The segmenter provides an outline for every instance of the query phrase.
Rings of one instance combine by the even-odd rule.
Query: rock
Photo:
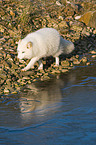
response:
[[[88,61],[87,58],[88,57],[84,57],[79,61],[85,63]]]
[[[75,31],[81,31],[82,30],[82,26],[81,22],[75,22],[77,21],[73,22],[74,23],[70,24],[72,30],[73,29]]]
[[[63,5],[58,1],[56,1],[56,5],[61,6]]]
[[[65,60],[61,62],[61,64],[63,67],[67,67],[71,65],[70,64],[69,61]]]
[[[66,14],[66,15],[70,16],[74,15],[74,11],[75,11],[73,7],[69,4],[65,7],[64,11]]]
[[[10,9],[10,14],[11,16],[15,16],[15,13],[11,10]]]
[[[4,90],[5,95],[6,94],[10,93],[9,92],[9,91],[6,87]]]
[[[11,37],[17,37],[17,35],[20,35],[18,30],[16,29],[13,30],[9,29],[8,31]]]
[[[92,58],[96,58],[96,55],[92,55]]]
[[[96,10],[96,4],[95,0],[90,1],[92,0],[90,0],[86,0],[88,1],[83,1],[82,0],[81,5],[86,13],[87,10],[87,12],[90,11],[91,8],[91,12],[92,11]]]
[[[68,72],[68,69],[62,69],[62,73]]]
[[[67,21],[62,21],[58,24],[59,28],[63,28],[68,27],[67,23],[65,22]]]
[[[90,11],[83,14],[83,15],[79,17],[75,17],[75,19],[77,19],[82,22],[86,24],[87,26],[91,27],[96,28],[96,11]]]
[[[77,65],[80,64],[80,60],[79,62],[78,59],[75,59],[73,62],[73,64]]]
[[[96,54],[96,51],[93,50],[89,52],[92,54]]]
[[[4,30],[5,30],[3,25],[0,25],[0,32],[4,32]]]
[[[10,92],[13,94],[17,94],[17,91],[12,91],[14,92]]]
[[[62,4],[62,5],[66,6],[67,2],[67,0],[60,0]]]

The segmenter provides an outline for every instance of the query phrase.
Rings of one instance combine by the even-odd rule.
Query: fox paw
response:
[[[21,71],[23,71],[21,72],[27,71],[24,67]]]

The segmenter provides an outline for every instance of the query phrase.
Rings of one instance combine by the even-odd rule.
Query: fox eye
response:
[[[26,53],[24,51],[21,53]]]

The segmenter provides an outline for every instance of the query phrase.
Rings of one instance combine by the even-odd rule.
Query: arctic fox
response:
[[[27,66],[23,69],[21,70],[25,71],[30,70],[28,69],[32,68],[36,61],[39,61],[39,68],[37,69],[43,69],[43,65],[41,60],[39,60],[43,57],[51,56],[55,57],[56,61],[56,65],[59,65],[59,55],[63,53],[63,54],[67,54],[71,53],[74,49],[74,44],[71,42],[64,39],[60,35],[57,30],[56,30],[53,28],[43,28],[41,29],[40,29],[35,32],[29,33],[25,38],[18,42],[18,49],[17,47],[18,57],[20,59],[31,59]]]

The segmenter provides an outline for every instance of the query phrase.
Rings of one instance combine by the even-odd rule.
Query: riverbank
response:
[[[5,1],[0,1],[1,14],[0,31],[0,39],[1,43],[0,50],[0,86],[1,84],[0,90],[0,94],[14,94],[19,92],[25,84],[30,84],[35,81],[40,80],[42,81],[50,79],[53,76],[62,73],[66,73],[72,69],[77,65],[79,65],[83,63],[83,65],[91,65],[90,61],[87,57],[86,53],[91,54],[93,58],[96,58],[96,31],[94,27],[92,28],[88,26],[83,22],[75,19],[76,16],[81,15],[87,12],[88,11],[95,11],[96,7],[95,1],[89,2],[79,2],[81,1],[67,3],[64,1],[47,1],[49,2],[42,1],[42,4],[39,0],[35,2],[26,0],[24,1],[17,1],[11,0],[13,1],[8,0],[7,2]],[[52,27],[58,30],[59,32],[65,39],[70,40],[74,43],[75,47],[75,51],[71,54],[73,55],[67,57],[61,58],[60,66],[55,68],[54,64],[54,60],[53,58],[47,59],[43,59],[44,68],[45,69],[41,71],[37,69],[38,63],[36,63],[34,68],[33,69],[26,72],[21,72],[21,69],[25,66],[26,66],[29,61],[30,60],[22,61],[18,60],[17,57],[17,43],[20,39],[24,38],[27,34],[36,30],[45,27]]]

